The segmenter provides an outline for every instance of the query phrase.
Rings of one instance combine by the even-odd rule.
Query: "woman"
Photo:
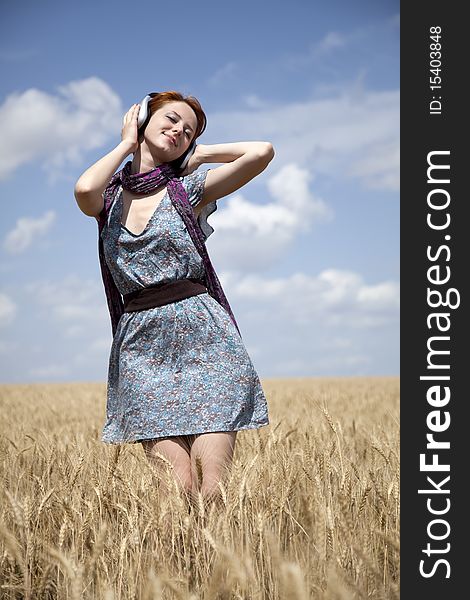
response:
[[[237,430],[260,428],[269,424],[266,400],[260,382],[245,348],[233,314],[208,257],[204,242],[214,229],[207,222],[207,216],[217,208],[216,201],[236,191],[265,169],[274,156],[273,146],[267,142],[244,142],[210,145],[195,145],[196,138],[205,130],[206,117],[196,98],[172,91],[152,94],[145,99],[149,113],[143,126],[138,128],[140,105],[134,104],[124,116],[120,143],[81,175],[75,186],[75,196],[80,209],[100,222],[100,253],[102,271],[113,325],[113,340],[109,361],[106,422],[101,439],[107,443],[141,442],[147,456],[157,468],[170,463],[183,489],[193,501],[199,490],[206,499],[214,497],[220,481],[232,462]],[[215,168],[195,172],[203,163],[227,163]],[[131,152],[134,158],[115,174],[115,170]],[[183,171],[177,169],[190,150],[194,150]]]

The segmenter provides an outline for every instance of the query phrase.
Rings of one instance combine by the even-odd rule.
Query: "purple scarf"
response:
[[[238,326],[206,249],[204,236],[197,221],[181,180],[177,178],[176,172],[170,164],[164,163],[145,173],[131,174],[131,161],[128,161],[122,169],[114,174],[104,192],[104,207],[98,218],[99,238],[99,257],[102,277],[111,319],[113,337],[116,331],[119,320],[123,313],[124,309],[122,297],[115,284],[105,259],[101,233],[106,222],[112,205],[120,186],[135,194],[146,194],[153,191],[163,184],[166,184],[171,202],[181,217],[196,248],[202,258],[205,271],[204,281],[209,293],[228,313],[241,336]]]

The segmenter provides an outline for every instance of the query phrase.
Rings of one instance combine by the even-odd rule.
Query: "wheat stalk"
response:
[[[171,462],[163,455],[143,456],[140,444],[119,445],[112,449],[100,442],[98,434],[106,388],[88,384],[0,388],[0,397],[7,420],[0,425],[0,466],[5,500],[0,507],[0,522],[4,522],[0,543],[0,570],[5,581],[0,593],[7,598],[103,598],[107,600],[172,598],[184,600],[258,599],[285,600],[302,596],[305,591],[323,600],[397,598],[399,579],[399,505],[398,423],[391,412],[399,408],[398,384],[390,380],[347,378],[341,380],[327,379],[268,382],[272,426],[243,433],[237,440],[237,455],[215,485],[220,502],[207,503],[204,457],[199,462],[199,495],[190,496],[189,512]],[[312,398],[319,398],[326,412],[312,409]],[[371,564],[366,564],[353,546],[361,550]],[[39,403],[43,411],[30,410]],[[57,556],[46,551],[52,545]]]

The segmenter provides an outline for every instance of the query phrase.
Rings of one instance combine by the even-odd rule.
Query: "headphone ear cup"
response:
[[[140,104],[140,108],[138,117],[137,121],[137,125],[138,129],[142,129],[147,125],[151,115],[150,114],[149,105],[148,107],[149,102],[153,97],[157,95],[157,93],[150,93],[144,97]]]
[[[196,143],[194,140],[192,143],[184,154],[183,156],[176,160],[173,164],[181,171],[183,171],[186,167],[190,159],[196,148]]]
[[[184,155],[183,159],[180,166],[180,169],[183,170],[185,169],[189,161],[195,150],[196,146],[196,142],[194,140]]]
[[[149,115],[148,104],[149,98],[151,97],[147,96],[141,101],[140,108],[138,117],[137,122],[137,126],[139,130],[141,129],[147,124]]]

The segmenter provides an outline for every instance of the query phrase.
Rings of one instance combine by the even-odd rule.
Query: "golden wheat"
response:
[[[206,502],[200,493],[192,507],[185,499],[166,457],[155,454],[161,469],[150,463],[139,443],[112,447],[99,441],[105,414],[106,391],[105,384],[0,385],[1,434],[0,597],[9,600],[21,598],[61,599],[150,600],[303,600],[390,599],[399,597],[399,379],[375,378],[270,379],[262,382],[269,402],[271,426],[238,434],[233,462],[225,480],[219,483],[220,502]],[[200,484],[204,476],[200,461],[196,462],[196,473]]]

